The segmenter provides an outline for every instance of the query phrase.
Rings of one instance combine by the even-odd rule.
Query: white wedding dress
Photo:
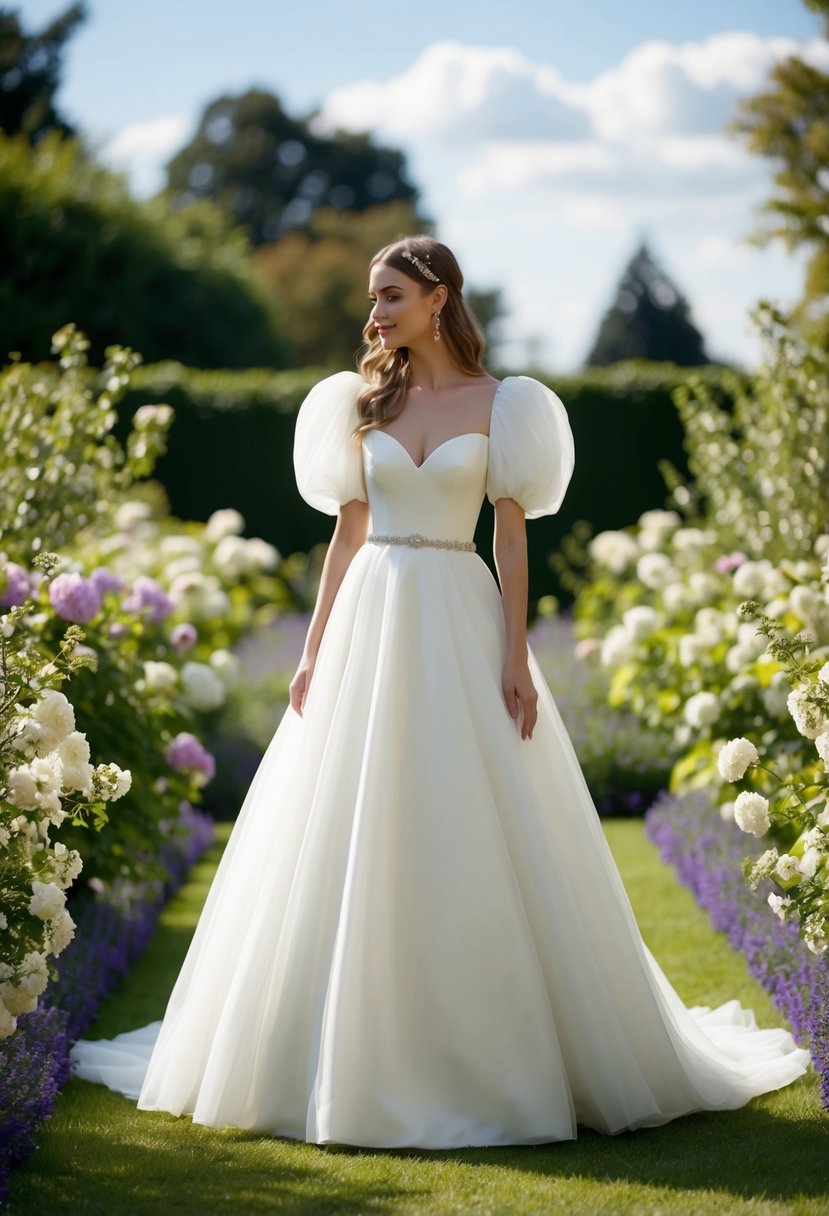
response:
[[[319,1143],[437,1148],[550,1142],[575,1138],[577,1123],[606,1133],[659,1124],[693,1111],[735,1108],[802,1075],[809,1059],[784,1029],[761,1030],[735,1000],[715,1010],[685,1008],[643,942],[568,735],[532,651],[528,663],[540,700],[533,738],[522,741],[500,689],[506,629],[498,585],[477,552],[369,540],[349,564],[325,629],[302,718],[287,708],[250,787],[221,860],[163,1019],[108,1041],[80,1040],[71,1049],[77,1075],[137,1098],[138,1108],[190,1115],[195,1123],[242,1128]],[[532,377],[508,376],[496,391],[489,436],[470,432],[444,442],[418,467],[398,440],[377,429],[352,446],[359,375],[344,371],[320,382],[301,405],[294,436],[297,486],[308,503],[331,515],[352,497],[369,501],[372,533],[470,541],[484,496],[515,498],[531,519],[558,510],[573,470],[573,442],[565,409],[556,395]]]

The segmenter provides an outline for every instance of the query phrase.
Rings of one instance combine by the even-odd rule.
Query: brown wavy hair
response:
[[[455,256],[447,246],[427,234],[406,237],[380,249],[371,260],[369,269],[380,263],[390,266],[418,284],[425,295],[438,285],[425,277],[403,254],[409,253],[426,262],[447,289],[447,299],[441,311],[441,335],[457,368],[471,375],[487,375],[481,362],[486,344],[475,318],[462,294],[463,276]],[[358,439],[371,430],[396,417],[402,411],[410,375],[409,351],[407,347],[384,350],[374,323],[369,319],[363,329],[365,350],[358,361],[358,369],[366,383],[358,395],[357,403],[360,422],[353,435]]]

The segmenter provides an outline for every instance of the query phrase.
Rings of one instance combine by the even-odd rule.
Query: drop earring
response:
[[[433,318],[433,340],[436,342],[440,341],[441,337],[440,330],[440,312],[436,312],[432,314]]]

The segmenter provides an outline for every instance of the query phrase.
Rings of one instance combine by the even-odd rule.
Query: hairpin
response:
[[[425,277],[434,282],[440,282],[439,276],[436,275],[426,263],[408,251],[403,251],[402,256],[413,263]],[[426,262],[430,259],[427,253]]]

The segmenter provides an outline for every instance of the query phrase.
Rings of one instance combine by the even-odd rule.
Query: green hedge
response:
[[[329,540],[334,520],[311,509],[299,498],[293,477],[292,452],[295,412],[304,395],[326,371],[310,368],[285,373],[259,369],[238,372],[193,370],[174,362],[138,368],[120,410],[126,415],[145,402],[168,402],[176,411],[167,454],[159,461],[156,474],[168,492],[173,513],[183,518],[205,519],[215,508],[234,505],[245,516],[248,533],[269,539],[285,555]],[[577,468],[560,514],[529,522],[530,601],[552,592],[566,599],[548,565],[548,557],[577,520],[589,520],[595,531],[632,524],[643,510],[661,506],[667,493],[657,463],[665,457],[686,472],[682,429],[670,393],[689,373],[673,365],[628,364],[548,381],[567,406],[575,438]],[[491,565],[492,507],[485,501],[475,538],[482,557]],[[715,382],[719,370],[710,368],[698,373]]]

